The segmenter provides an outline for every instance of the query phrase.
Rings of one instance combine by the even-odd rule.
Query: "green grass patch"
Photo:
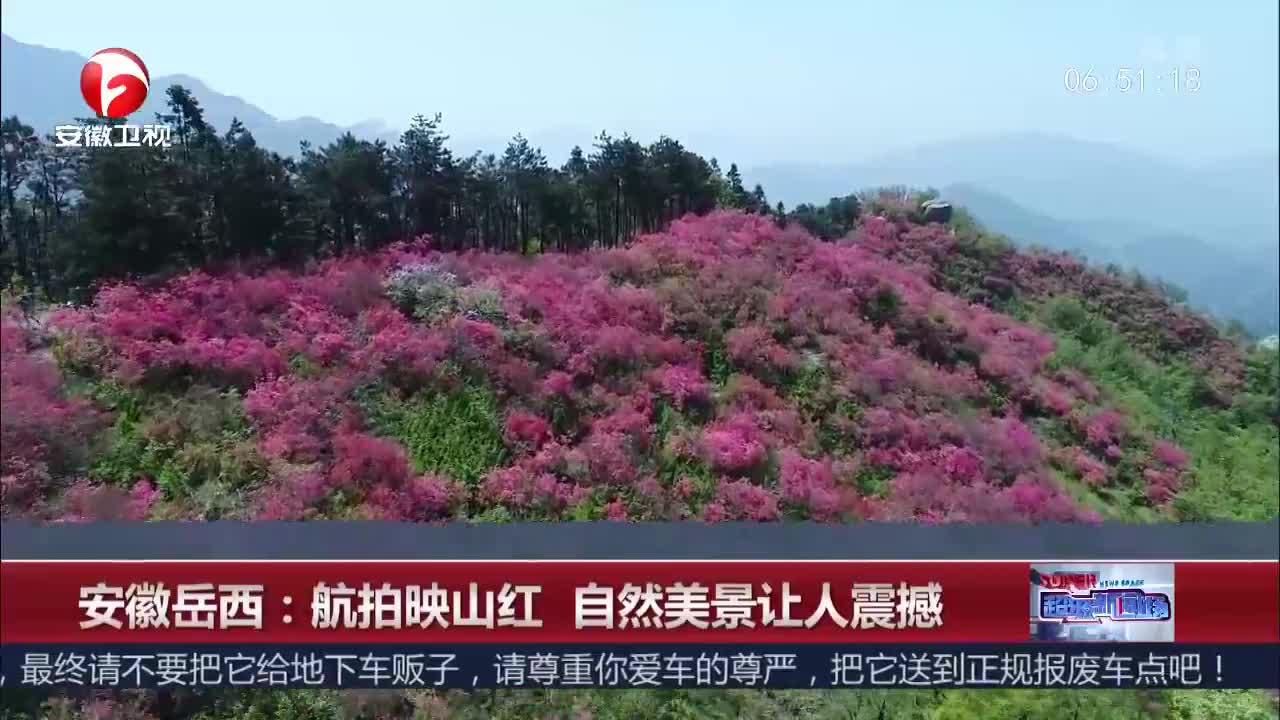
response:
[[[716,387],[723,387],[734,371],[732,364],[728,356],[723,334],[716,334],[703,344],[703,364],[708,378]]]
[[[890,484],[896,475],[893,468],[887,466],[871,464],[859,468],[854,478],[854,484],[862,495],[870,497],[886,497]]]
[[[181,394],[150,393],[125,387],[110,381],[90,384],[89,394],[98,406],[114,413],[115,421],[106,434],[104,448],[90,468],[90,477],[126,486],[144,477],[153,481],[166,499],[191,502],[202,515],[212,520],[235,511],[239,494],[266,479],[267,464],[257,451],[253,430],[243,414],[239,392],[196,386]]]
[[[837,391],[830,372],[823,358],[817,355],[806,356],[805,362],[800,369],[790,374],[782,388],[783,396],[795,403],[804,419],[814,427],[818,445],[817,450],[823,454],[835,456],[844,456],[856,451],[856,444],[850,441],[844,426],[857,419],[861,412],[861,406],[853,399],[841,396]]]
[[[475,381],[469,381],[448,392],[422,392],[404,400],[385,393],[374,400],[368,410],[371,423],[377,433],[395,439],[404,446],[416,471],[443,474],[474,488],[489,470],[502,464],[508,457],[502,431],[502,419],[497,399],[490,387]]]
[[[1266,520],[1280,516],[1280,429],[1264,417],[1251,417],[1242,425],[1239,409],[1214,408],[1200,402],[1203,377],[1187,365],[1168,358],[1159,364],[1138,350],[1111,323],[1073,298],[1058,298],[1042,304],[1034,314],[1035,320],[1055,333],[1058,347],[1048,363],[1049,369],[1072,368],[1085,372],[1102,392],[1107,402],[1123,410],[1137,429],[1181,445],[1192,455],[1186,484],[1173,501],[1178,517],[1185,520]],[[1110,502],[1142,502],[1117,489]],[[1135,470],[1126,473],[1131,484],[1142,483]],[[1265,379],[1257,382],[1261,394],[1268,391]]]
[[[674,434],[691,432],[700,424],[697,420],[686,415],[665,402],[660,402],[655,409],[654,472],[664,487],[671,488],[683,478],[688,478],[693,486],[693,495],[688,500],[691,511],[696,512],[716,495],[717,479],[709,467],[702,459],[672,452],[666,447],[668,439]]]

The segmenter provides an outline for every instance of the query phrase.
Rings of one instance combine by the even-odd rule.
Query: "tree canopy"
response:
[[[14,117],[3,120],[3,162],[0,166],[0,279],[55,299],[83,299],[98,280],[146,277],[194,268],[260,261],[293,263],[430,235],[438,248],[533,252],[618,246],[638,232],[654,232],[680,216],[727,207],[772,214],[763,187],[747,190],[735,163],[725,175],[715,159],[706,159],[665,135],[647,145],[602,131],[587,148],[575,147],[560,167],[522,135],[516,134],[501,153],[454,154],[440,114],[416,116],[394,146],[345,134],[322,148],[303,143],[295,159],[263,149],[238,119],[223,131],[207,123],[198,99],[181,85],[167,89],[168,111],[156,117],[173,128],[173,148],[60,147]],[[85,118],[84,125],[100,125],[111,121]]]

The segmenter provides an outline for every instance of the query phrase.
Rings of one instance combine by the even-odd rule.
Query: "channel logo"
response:
[[[80,79],[81,92],[85,101],[97,116],[115,119],[124,118],[141,108],[149,92],[149,73],[141,58],[131,51],[121,48],[106,48],[93,54],[82,68]]]

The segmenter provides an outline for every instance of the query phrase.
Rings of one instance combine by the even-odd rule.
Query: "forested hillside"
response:
[[[215,136],[189,96],[171,93],[181,142],[170,154],[96,151],[66,161],[32,143],[31,158],[6,165],[4,178],[37,177],[30,195],[6,194],[6,251],[25,288],[84,302],[58,308],[7,303],[3,322],[0,506],[4,516],[45,520],[378,518],[405,521],[573,520],[1047,522],[1270,519],[1280,515],[1280,361],[1275,350],[1248,349],[1150,286],[1084,266],[1067,255],[1014,251],[959,211],[948,224],[921,223],[918,194],[889,190],[771,214],[763,197],[670,140],[647,147],[606,137],[556,171],[518,140],[499,158],[453,159],[433,120],[421,120],[396,149],[345,138],[294,163],[261,151],[239,130]],[[128,718],[555,717],[1250,718],[1274,717],[1275,701],[1265,694],[1152,692],[1139,693],[961,692],[716,693],[712,692],[410,694],[236,693],[52,702],[6,693],[8,711],[55,717],[88,716],[93,708]]]
[[[684,213],[704,213],[716,207],[769,211],[763,189],[746,190],[735,165],[725,170],[667,137],[647,145],[601,132],[588,152],[576,147],[562,167],[552,167],[539,149],[517,134],[502,153],[454,157],[437,117],[417,117],[395,146],[359,139],[349,133],[320,149],[303,145],[297,161],[263,149],[238,121],[224,131],[207,124],[197,99],[179,85],[168,89],[169,109],[159,118],[174,127],[176,148],[65,148],[37,135],[17,117],[6,118],[0,130],[6,152],[0,173],[3,196],[0,277],[12,278],[52,299],[83,298],[91,285],[104,279],[134,278],[262,260],[296,264],[349,251],[375,249],[395,240],[431,234],[438,248],[537,251],[617,246],[637,231],[652,231]]]

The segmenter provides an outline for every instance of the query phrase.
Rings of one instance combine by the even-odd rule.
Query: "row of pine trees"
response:
[[[222,133],[208,123],[197,99],[179,85],[167,89],[168,113],[157,118],[175,128],[173,148],[59,148],[14,117],[3,119],[2,207],[0,211],[0,275],[9,285],[38,290],[53,299],[70,298],[101,279],[151,276],[185,268],[257,261],[298,262],[430,233],[441,247],[530,252],[616,246],[637,232],[657,230],[677,216],[724,207],[770,212],[763,189],[746,190],[735,165],[723,174],[719,167],[666,136],[647,146],[629,138],[600,133],[589,152],[576,147],[562,167],[551,166],[543,152],[518,134],[500,155],[479,153],[463,158],[451,152],[439,117],[416,117],[395,146],[344,135],[323,148],[303,145],[295,159],[262,149],[238,120]]]
[[[839,236],[852,226],[859,210],[856,197],[834,199],[825,207],[800,205],[788,215],[781,204],[771,207],[761,186],[746,190],[736,164],[723,173],[715,158],[708,160],[666,136],[648,145],[602,132],[587,152],[576,146],[564,164],[555,168],[539,149],[517,134],[500,155],[480,152],[462,158],[451,151],[439,117],[417,116],[395,145],[344,135],[322,148],[303,143],[296,159],[265,150],[238,120],[221,133],[208,122],[197,99],[181,85],[167,89],[167,111],[156,118],[173,126],[172,148],[58,147],[13,116],[0,123],[4,154],[0,169],[0,283],[27,298],[82,300],[96,283],[109,279],[158,277],[183,269],[261,263],[296,263],[428,234],[444,249],[476,249],[528,253],[618,246],[638,232],[655,231],[681,215],[728,207],[800,222],[818,235]],[[83,125],[111,122],[97,118],[79,120]]]

